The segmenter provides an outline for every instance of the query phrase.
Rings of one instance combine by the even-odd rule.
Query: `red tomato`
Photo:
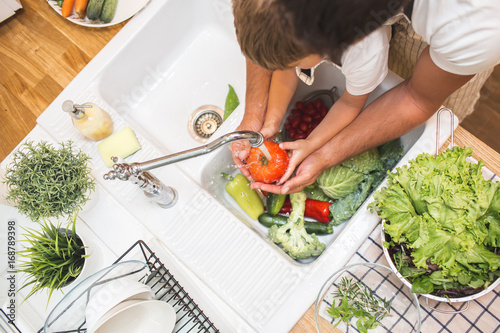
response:
[[[288,166],[289,160],[287,152],[280,148],[277,143],[270,141],[265,141],[264,144],[271,156],[271,160],[268,160],[260,148],[251,148],[249,157],[247,161],[247,168],[254,179],[259,182],[268,183],[273,183],[279,180],[284,174]]]

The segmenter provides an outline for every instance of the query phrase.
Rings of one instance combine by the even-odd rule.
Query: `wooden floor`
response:
[[[121,28],[125,23],[105,28],[89,28],[77,25],[64,19],[50,7],[45,0],[21,0],[23,8],[10,18],[0,23],[0,161],[4,159],[29,132],[36,124],[36,119],[86,65],[109,41]]]
[[[476,106],[474,113],[467,117],[460,125],[498,152],[500,152],[500,65],[498,65],[481,90],[481,96]]]
[[[121,28],[126,22],[108,28],[89,28],[80,26],[63,19],[43,0],[21,0],[23,7],[17,14],[0,24],[0,161],[4,159],[36,124],[36,119],[69,83]],[[475,112],[460,125],[500,153],[500,69],[497,65],[496,70],[483,89],[483,94]]]

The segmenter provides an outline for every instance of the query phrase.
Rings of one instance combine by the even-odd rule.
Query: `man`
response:
[[[330,0],[319,1],[293,0],[234,0],[235,25],[239,43],[247,59],[247,90],[245,114],[239,129],[261,131],[266,138],[273,138],[280,118],[268,119],[268,113],[276,114],[274,102],[278,94],[292,97],[295,83],[286,84],[286,79],[273,94],[273,80],[308,59],[326,59],[344,68],[346,64],[356,69],[346,75],[347,87],[372,87],[370,80],[364,82],[364,77],[384,77],[384,72],[379,67],[387,63],[387,50],[382,46],[386,41],[377,40],[372,37],[381,34],[385,27],[404,13],[411,21],[413,28],[430,45],[421,52],[415,65],[412,76],[373,102],[318,148],[311,152],[292,152],[292,162],[295,155],[299,155],[279,184],[253,183],[251,187],[277,193],[291,193],[296,192],[313,183],[322,171],[364,151],[405,134],[431,117],[449,95],[473,78],[475,74],[488,69],[500,62],[500,2],[495,0],[450,0],[437,2],[432,0],[398,1],[394,0],[354,1]],[[248,153],[248,147],[244,143],[233,145],[234,161],[241,166]],[[353,59],[348,57],[357,46],[359,50]],[[364,56],[362,50],[371,48],[373,53]],[[359,97],[368,91],[362,89],[360,94],[351,94]],[[295,149],[289,144],[283,144],[285,149]],[[294,170],[297,165],[294,176],[287,180]],[[242,172],[249,175],[245,168],[241,167]]]

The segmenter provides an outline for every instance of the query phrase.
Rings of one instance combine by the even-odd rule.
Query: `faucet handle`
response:
[[[109,173],[103,175],[103,179],[108,180],[113,180],[117,178],[117,173],[115,171],[112,171],[108,172]]]
[[[113,156],[111,158],[114,163],[112,168],[114,169],[103,176],[104,180],[113,180],[117,178],[121,180],[126,181],[131,177],[135,177],[139,176],[142,172],[140,166],[140,164],[136,163],[129,164],[124,162],[118,163],[121,159],[119,157]]]

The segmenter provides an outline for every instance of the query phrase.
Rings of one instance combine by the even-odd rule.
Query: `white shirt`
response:
[[[475,74],[490,68],[500,63],[500,0],[415,0],[413,5],[412,24],[414,29],[430,46],[430,57],[436,65],[447,72],[462,75],[468,75]],[[353,95],[360,95],[372,92],[383,80],[388,72],[388,57],[390,37],[390,25],[395,20],[391,20],[358,42],[352,45],[343,53],[341,69],[346,78],[346,90]],[[307,80],[297,71],[300,77],[308,84],[312,84],[312,80]],[[311,69],[311,78],[315,70]]]
[[[327,62],[339,68],[346,78],[346,90],[353,95],[363,95],[371,92],[381,83],[388,73],[388,57],[390,37],[391,30],[390,26],[381,26],[370,34],[354,44],[350,45],[342,54],[341,59],[341,67],[325,59],[311,69],[310,77],[302,72],[300,68],[296,68],[296,73],[303,82],[310,85],[314,82],[314,70],[322,63]]]
[[[412,15],[412,25],[416,33],[420,35],[430,46],[430,57],[436,65],[447,72],[463,75],[469,75],[481,72],[494,66],[500,62],[500,0],[415,0]]]

